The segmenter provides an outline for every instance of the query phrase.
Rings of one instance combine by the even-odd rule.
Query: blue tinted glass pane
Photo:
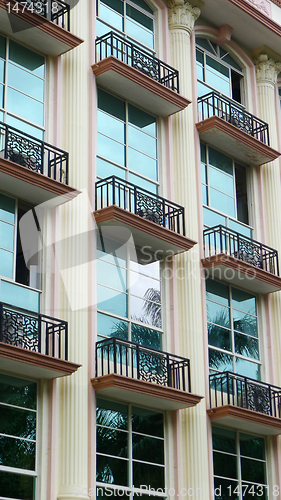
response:
[[[102,178],[106,178],[110,176],[114,175],[120,178],[125,179],[126,175],[126,171],[125,170],[114,165],[113,164],[99,158],[97,158],[97,176]]]
[[[232,217],[235,217],[235,203],[234,199],[212,188],[210,188],[210,205],[214,208],[223,212]]]
[[[125,121],[125,102],[108,93],[100,89],[98,89],[98,108],[119,119]]]
[[[104,4],[120,14],[123,14],[123,1],[119,0],[104,0],[100,3],[103,4]]]
[[[7,92],[7,109],[12,112],[21,116],[26,119],[43,126],[43,118],[44,108],[43,104],[23,94],[8,87]]]
[[[233,360],[231,355],[223,353],[224,352],[217,351],[213,349],[209,349],[209,367],[220,371],[233,371]]]
[[[14,251],[14,225],[8,224],[5,222],[0,221],[0,246],[3,248]]]
[[[220,215],[213,211],[208,209],[209,208],[204,207],[203,210],[203,214],[204,224],[210,227],[213,227],[219,225],[226,225],[226,220],[224,216]]]
[[[45,61],[44,57],[11,40],[10,39],[9,50],[9,59],[17,64],[33,73],[42,78],[44,78],[44,65]]]
[[[131,5],[127,4],[126,7],[126,15],[139,24],[146,28],[150,31],[153,32],[153,19],[144,14],[138,10],[132,7]]]
[[[235,353],[240,355],[243,356],[259,360],[259,349],[258,340],[248,336],[247,335],[239,334],[235,332],[234,338],[235,337],[234,343],[235,341]]]
[[[211,71],[207,69],[206,70],[206,82],[210,84],[212,87],[221,92],[229,96],[230,96],[230,82],[228,81],[223,80],[220,76]]]
[[[209,322],[215,323],[226,328],[230,328],[230,313],[229,308],[219,304],[217,304],[208,300],[207,301],[207,318]]]
[[[97,281],[100,283],[108,286],[115,289],[126,292],[126,270],[112,264],[98,259],[97,264]]]
[[[137,40],[141,43],[152,49],[154,48],[154,40],[153,33],[147,30],[138,24],[132,21],[127,17],[126,22],[126,33]]]
[[[16,283],[12,283],[2,280],[1,279],[0,296],[0,301],[2,301],[20,308],[35,312],[39,312],[40,306],[40,292],[24,287]]]
[[[125,166],[125,146],[101,134],[98,134],[98,154],[110,160],[120,164],[120,165]]]
[[[98,285],[97,288],[98,308],[110,313],[125,317],[127,316],[127,295],[124,293],[120,293],[114,290],[112,290],[101,285]]]
[[[2,107],[3,109],[4,105],[4,85],[0,84],[0,107]],[[2,116],[1,118],[1,120],[3,120]],[[2,113],[0,114],[2,115]]]
[[[13,278],[13,264],[14,254],[11,252],[6,251],[2,249],[0,249],[0,275],[4,276],[8,278]]]
[[[222,77],[225,79],[229,79],[229,68],[221,64],[221,63],[207,55],[206,56],[206,64],[218,77]]]
[[[244,291],[233,288],[232,291],[232,304],[234,308],[238,309],[251,314],[256,315],[256,300],[254,296]]]
[[[236,436],[235,431],[230,430],[216,427],[212,427],[213,445],[213,449],[216,450],[223,451],[236,454]]]
[[[225,350],[232,351],[231,342],[231,334],[230,330],[225,329],[219,326],[212,324],[208,324],[208,341],[209,345],[220,348]]]
[[[209,300],[213,300],[227,306],[229,305],[229,290],[228,286],[219,282],[210,279],[206,279],[206,289],[207,297]]]
[[[5,60],[6,54],[6,39],[4,37],[0,36],[0,57],[4,58]]]
[[[255,436],[240,433],[240,451],[241,455],[258,459],[265,460],[265,443],[263,438],[259,438]]]
[[[236,358],[236,373],[240,375],[244,376],[258,380],[260,380],[260,365],[244,360],[240,358]]]
[[[156,158],[157,154],[156,145],[156,139],[129,125],[128,130],[128,145],[154,158]]]
[[[211,186],[218,189],[231,196],[234,197],[234,188],[233,177],[228,175],[221,171],[210,166],[209,169],[209,182],[210,186]]]
[[[202,203],[206,205],[208,204],[207,188],[206,186],[202,185]]]
[[[229,218],[228,227],[231,229],[238,232],[239,233],[250,238],[252,238],[252,229],[246,226],[234,221],[230,219]]]
[[[151,115],[130,104],[128,104],[128,115],[129,123],[130,123],[136,126],[151,135],[156,136],[156,118]]]
[[[204,61],[204,56],[203,52],[199,51],[201,50],[196,49],[196,60],[198,64],[199,62],[201,66],[203,65]]]
[[[143,179],[136,175],[130,173],[129,176],[129,181],[134,184],[154,194],[157,194],[158,188],[158,186],[144,179]]]
[[[99,14],[100,18],[105,20],[107,23],[116,28],[120,31],[123,31],[123,17],[115,11],[112,10],[106,6],[101,3],[100,6]],[[109,28],[108,31],[110,31]]]
[[[132,338],[132,342],[145,346],[145,347],[149,347],[153,349],[160,350],[162,349],[162,333],[154,330],[149,329],[141,325],[132,324],[132,330],[131,334]]]
[[[145,176],[157,181],[157,161],[133,149],[128,148],[128,165],[130,170],[133,170]]]
[[[98,131],[120,142],[125,143],[125,123],[99,110],[98,111]]]
[[[197,87],[198,97],[201,97],[213,91],[213,89],[206,85],[198,81],[197,83]],[[202,112],[202,108],[200,104],[199,110],[200,114]],[[209,109],[210,116],[214,114],[213,113],[212,111],[211,114]],[[204,112],[204,115],[207,114],[205,110]]]
[[[257,320],[256,316],[251,316],[239,311],[237,311],[233,308],[233,325],[234,329],[240,332],[246,333],[253,336],[257,337],[258,336],[257,325]]]
[[[0,219],[1,219],[7,222],[14,223],[15,219],[15,200],[2,194],[0,194]]]
[[[196,64],[197,76],[198,79],[203,81],[204,79],[204,69],[202,65],[198,63]]]
[[[224,154],[211,147],[209,147],[209,164],[223,171],[224,172],[229,174],[233,176],[233,170],[232,159]]]
[[[5,62],[2,60],[0,60],[0,81],[3,82],[4,82],[4,78],[5,66]]]
[[[41,79],[33,75],[26,71],[24,71],[20,68],[9,62],[8,73],[8,85],[17,89],[39,100],[44,101],[44,80]]]
[[[242,69],[239,65],[233,58],[233,57],[228,54],[223,57],[223,61],[227,62],[230,65],[234,68],[240,71],[242,71]],[[222,50],[224,50],[220,48],[221,56],[222,58]]]
[[[99,37],[100,37],[108,33],[110,29],[110,28],[99,20],[97,18],[96,23],[96,36]]]
[[[128,323],[119,319],[99,313],[97,315],[97,332],[102,335],[109,337],[117,337],[126,340],[128,339]]]
[[[7,124],[12,126],[23,132],[24,132],[40,140],[43,140],[44,133],[43,130],[38,129],[38,128],[28,124],[23,121],[16,118],[8,114],[6,120]]]
[[[130,309],[131,307],[131,319],[145,323],[158,328],[161,328],[162,324],[161,317],[161,306],[160,302],[151,302],[135,296],[131,296]]]
[[[201,177],[202,183],[207,184],[207,180],[206,165],[203,163],[201,163]]]

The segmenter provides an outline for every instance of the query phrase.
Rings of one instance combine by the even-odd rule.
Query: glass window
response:
[[[219,225],[227,226],[231,229],[251,238],[252,234],[251,228],[247,226],[249,222],[248,217],[246,178],[246,171],[245,167],[239,164],[233,159],[210,146],[201,143],[201,173],[203,193],[203,202],[208,208],[204,207],[203,212],[205,226],[212,227]]]
[[[267,481],[265,451],[265,440],[259,437],[245,434],[217,427],[212,428],[213,439],[214,486],[219,494],[219,498],[238,498],[242,500],[257,497],[267,500]]]
[[[36,402],[36,383],[0,374],[0,411],[1,415],[0,424],[0,473],[1,495],[6,498],[17,499],[19,498],[26,499],[34,498],[35,494],[36,478],[36,423],[37,419]]]
[[[196,42],[197,47],[196,52],[197,69],[198,89],[198,96],[202,96],[215,90],[224,94],[241,103],[241,81],[243,77],[242,69],[235,59],[224,49],[208,39],[197,37]]]
[[[152,489],[148,492],[152,497],[157,488],[165,489],[165,467],[164,444],[164,415],[160,412],[118,403],[98,399],[96,412],[97,452],[97,463],[96,478],[98,487],[106,483],[111,485],[113,490],[125,485],[128,498],[133,487],[135,492],[144,484]]]
[[[157,193],[158,169],[156,128],[156,118],[149,114],[111,95],[98,88],[98,155],[97,159],[98,175],[104,178],[111,175],[116,175],[139,186],[153,193]]]
[[[229,371],[255,379],[260,380],[260,359],[257,322],[256,297],[248,293],[221,283],[208,279],[206,283],[207,314],[209,346],[209,366],[212,371]]]
[[[155,349],[162,349],[162,315],[160,281],[160,266],[159,262],[152,263],[145,266],[139,265],[128,258],[116,260],[113,256],[99,250],[97,257],[98,305],[99,312],[98,317],[98,334],[100,339],[113,336],[134,342]]]
[[[122,1],[118,0],[99,0],[98,7],[98,35],[107,33],[113,28],[118,29],[126,38],[127,36],[148,48],[152,50],[154,49],[154,17],[152,9],[142,0],[131,0],[127,2],[127,0]]]

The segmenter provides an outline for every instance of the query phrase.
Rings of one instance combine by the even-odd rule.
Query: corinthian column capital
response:
[[[188,2],[184,0],[169,0],[167,3],[168,9],[168,13],[169,29],[182,29],[187,31],[191,35],[194,27],[194,23],[200,15],[200,7],[201,2],[196,2],[200,6],[195,6]]]
[[[256,73],[257,83],[268,83],[274,86],[277,82],[277,77],[281,69],[281,62],[275,60],[269,57],[264,53],[260,53],[257,58],[252,58],[256,68]]]

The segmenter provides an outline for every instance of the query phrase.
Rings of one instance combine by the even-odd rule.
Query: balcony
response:
[[[70,33],[70,6],[62,0],[47,0],[43,2],[32,1],[0,0],[0,30],[16,39],[19,43],[23,43],[36,50],[40,50],[44,54],[56,57],[76,47],[84,41]]]
[[[209,417],[215,423],[224,425],[248,432],[254,432],[264,435],[276,435],[281,434],[281,388],[229,372],[210,374],[210,405],[211,409],[207,410]]]
[[[155,114],[155,115],[168,116],[181,110],[187,107],[190,101],[179,94],[179,80],[178,71],[155,57],[150,53],[113,32],[110,32],[96,39],[96,63],[92,67],[97,83],[101,86],[113,91],[124,98],[129,100]]]
[[[198,404],[203,397],[191,394],[190,375],[190,363],[189,359],[142,346],[138,344],[113,337],[96,343],[96,376],[92,380],[92,384],[98,396],[109,397],[134,404],[142,404],[163,410],[175,410],[194,406]]]
[[[196,125],[198,131],[200,135],[200,139],[214,147],[224,151],[227,154],[244,163],[257,166],[274,160],[280,156],[279,152],[271,148],[269,144],[269,137],[268,124],[249,113],[240,105],[236,102],[216,92],[212,92],[198,99],[198,109],[200,120]]]
[[[1,189],[8,192],[12,192],[14,196],[25,199],[36,205],[60,196],[64,197],[66,201],[74,196],[74,189],[68,186],[68,153],[45,142],[41,141],[10,126],[4,123],[0,122],[1,151],[0,152],[0,177]]]
[[[16,374],[38,378],[50,379],[67,375],[70,375],[77,370],[80,365],[75,364],[68,361],[68,326],[67,322],[41,314],[35,313],[0,302],[0,351],[1,369]]]
[[[127,243],[129,236],[132,236],[137,250],[138,261],[142,264],[147,264],[176,254],[190,249],[197,243],[185,236],[184,208],[133,184],[113,176],[97,182],[95,190],[95,210],[94,215],[96,222],[101,229],[104,235],[113,240],[117,239],[123,244]],[[118,231],[119,228],[125,228],[127,231]],[[118,229],[114,234],[113,226]]]
[[[221,280],[233,285],[238,286],[254,293],[260,293],[265,294],[277,291],[281,289],[281,279],[279,276],[278,253],[277,251],[263,244],[249,238],[221,225],[204,230],[204,258],[202,261],[207,276],[212,278]]]

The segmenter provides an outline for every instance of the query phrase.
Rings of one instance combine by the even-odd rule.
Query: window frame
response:
[[[253,485],[258,487],[261,486],[265,489],[266,500],[270,499],[269,498],[268,491],[268,469],[267,465],[268,459],[267,454],[267,450],[265,437],[258,434],[254,434],[241,431],[234,429],[228,428],[224,428],[223,430],[230,431],[235,433],[235,453],[218,450],[214,449],[213,439],[212,442],[213,471],[214,486],[215,489],[215,479],[229,480],[231,482],[238,482],[238,487],[239,495],[237,495],[237,500],[243,500],[243,484],[248,484]],[[262,485],[261,484],[242,479],[242,471],[241,458],[244,458],[254,460],[263,463],[265,468],[265,474],[266,484]],[[237,475],[237,479],[229,478],[221,476],[215,475],[214,466],[214,452],[222,454],[230,455],[236,458]],[[263,439],[264,459],[261,459],[244,455],[242,455],[240,447],[240,434],[251,437],[254,439]],[[216,425],[212,425],[212,435],[213,433],[213,429],[222,429],[222,428]],[[232,495],[228,497],[232,499]],[[233,489],[232,492],[233,495]]]
[[[167,482],[167,455],[166,448],[167,444],[166,427],[166,413],[160,410],[156,410],[140,405],[118,401],[113,401],[103,398],[98,398],[96,402],[96,407],[98,407],[98,401],[106,401],[108,404],[113,403],[117,403],[127,407],[128,413],[127,412],[128,420],[128,430],[120,430],[127,433],[128,437],[128,457],[118,457],[118,459],[126,461],[129,467],[128,474],[128,486],[120,485],[112,483],[107,483],[96,480],[96,493],[99,488],[110,489],[117,492],[124,491],[127,498],[133,499],[134,494],[137,493],[159,498],[161,492],[161,498],[168,498],[168,490],[166,486]],[[154,490],[146,490],[142,488],[133,486],[133,464],[134,462],[162,467],[164,471],[164,484],[163,491],[160,492],[161,488]],[[163,442],[164,458],[164,464],[158,464],[151,462],[133,458],[133,435],[135,434],[145,436],[155,439],[159,439]],[[163,437],[154,436],[150,434],[136,433],[132,430],[132,407],[142,410],[155,411],[155,413],[163,415]],[[117,457],[113,455],[98,452],[96,446],[96,456],[107,456],[110,458],[117,458]],[[99,427],[107,427],[100,425],[96,421],[96,432]],[[118,428],[110,427],[107,428],[114,429],[120,431]]]
[[[234,286],[215,280],[209,280],[223,285],[228,288],[228,305],[224,306],[229,310],[229,328],[223,326],[208,320],[208,314],[206,315],[207,319],[208,352],[208,365],[210,373],[222,373],[222,371],[210,366],[210,360],[209,351],[212,350],[223,353],[232,358],[232,370],[226,370],[239,375],[239,373],[236,369],[237,358],[256,365],[259,369],[259,377],[255,380],[262,380],[263,376],[262,346],[258,318],[259,318],[258,303],[257,297],[255,294],[246,292],[243,290],[240,291],[249,294],[255,299],[256,313],[255,315],[239,309],[235,309],[232,304],[232,289],[236,289],[239,293],[240,289]],[[235,333],[246,336],[257,341],[259,357],[258,359],[243,355],[235,352]],[[235,330],[234,325],[234,317],[233,310],[256,318],[257,330],[257,336],[252,335]],[[230,331],[230,336],[231,350],[224,349],[210,344],[209,341],[209,334],[208,329],[209,325],[213,325],[226,330],[226,331]],[[223,305],[219,302],[207,297],[208,292],[206,287],[206,311],[208,301],[220,306]],[[254,378],[246,375],[246,378]]]

